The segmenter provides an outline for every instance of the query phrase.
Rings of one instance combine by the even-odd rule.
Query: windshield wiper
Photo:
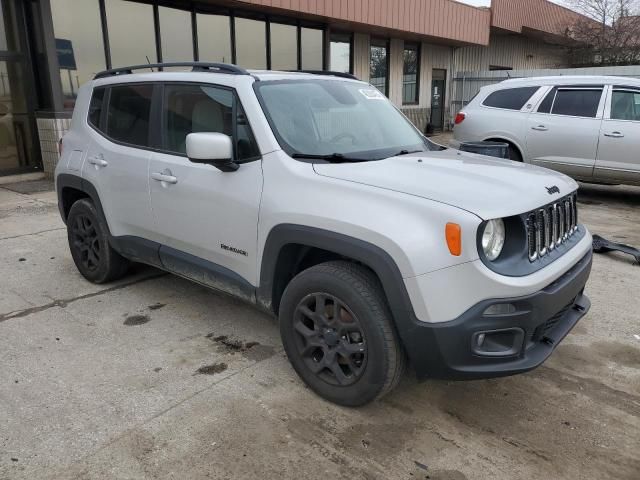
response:
[[[300,158],[311,159],[324,160],[335,163],[348,162],[364,162],[368,159],[361,158],[349,157],[344,155],[340,153],[322,154],[315,154],[295,153],[290,156],[293,158]]]
[[[390,156],[400,156],[407,155],[415,153],[419,153],[424,152],[424,151],[420,149],[416,150],[408,150],[404,149]]]

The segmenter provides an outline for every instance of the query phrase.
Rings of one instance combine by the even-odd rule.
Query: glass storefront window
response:
[[[23,172],[33,169],[33,161],[34,155],[30,116],[27,108],[24,70],[20,62],[0,61],[0,175]]]
[[[60,77],[64,98],[64,108],[73,108],[78,88],[84,83],[92,79],[96,72],[106,69],[99,5],[98,0],[51,0],[51,7],[58,60],[60,71]]]
[[[159,7],[160,32],[161,40],[162,56],[163,62],[182,62],[193,61],[193,42],[191,22],[191,12],[165,7]]]
[[[420,51],[418,45],[406,43],[404,47],[403,56],[404,65],[403,68],[403,104],[417,104],[419,100],[418,78],[419,74]]]
[[[338,72],[351,73],[351,57],[352,53],[351,50],[352,38],[350,34],[332,34],[330,44],[330,70]]]
[[[297,26],[272,23],[270,24],[271,44],[271,68],[275,70],[297,70]]]
[[[157,54],[155,44],[155,33],[153,13],[153,6],[146,4],[142,4],[124,0],[105,0],[112,67],[118,67],[132,65],[137,65],[157,62]]]
[[[370,48],[370,83],[388,97],[388,42],[384,40],[371,39]]]
[[[260,69],[266,69],[266,26],[264,21],[253,20],[242,18],[235,18],[236,54],[236,63],[240,66],[247,68]]]
[[[230,21],[229,16],[198,13],[196,17],[197,27],[199,61],[216,62],[232,63],[231,46]]]
[[[301,31],[301,45],[302,69],[315,70],[323,70],[323,31],[318,29],[302,28]]]
[[[16,35],[17,31],[16,26],[16,22],[14,6],[10,2],[7,4],[6,0],[0,2],[0,51],[14,51],[19,50],[19,43]]]

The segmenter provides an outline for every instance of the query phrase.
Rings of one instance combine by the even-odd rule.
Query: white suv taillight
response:
[[[460,124],[465,120],[466,116],[466,114],[462,112],[460,112],[456,115],[455,120],[455,125],[459,125]]]

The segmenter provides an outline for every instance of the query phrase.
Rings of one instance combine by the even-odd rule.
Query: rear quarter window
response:
[[[483,101],[483,106],[512,110],[520,110],[540,87],[520,87],[518,88],[511,88],[499,90],[492,93]]]
[[[93,91],[89,107],[88,115],[87,119],[90,124],[99,130],[100,130],[100,122],[102,111],[105,92],[105,88],[97,88]]]

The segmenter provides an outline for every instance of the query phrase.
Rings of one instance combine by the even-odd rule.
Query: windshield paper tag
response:
[[[375,89],[359,89],[360,93],[366,98],[370,100],[381,100],[385,99],[385,97],[379,90]]]

